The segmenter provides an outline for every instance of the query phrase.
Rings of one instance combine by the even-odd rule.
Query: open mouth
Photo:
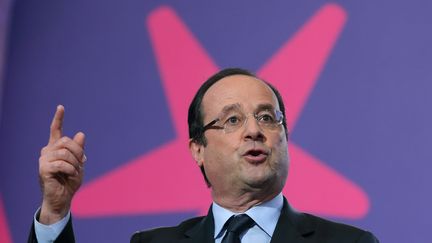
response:
[[[258,156],[265,153],[261,152],[263,151],[257,150],[251,150],[249,151],[245,154],[252,156]]]
[[[268,155],[268,154],[266,151],[258,149],[251,149],[253,150],[249,150],[243,155],[246,160],[251,163],[258,164],[256,163],[261,163],[265,161]]]

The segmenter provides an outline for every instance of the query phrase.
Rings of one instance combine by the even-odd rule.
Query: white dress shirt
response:
[[[37,220],[37,216],[39,213],[40,209],[38,209],[34,216],[34,219],[35,233],[38,243],[51,243],[55,241],[55,240],[60,234],[66,225],[70,218],[70,212],[62,219],[59,221],[53,224],[49,225],[42,224]]]
[[[243,232],[240,237],[242,243],[269,243],[276,227],[277,222],[279,218],[283,204],[283,197],[281,193],[277,196],[269,201],[251,208],[244,213],[254,220],[256,224],[251,228]],[[212,208],[213,215],[214,217],[215,229],[214,233],[215,243],[221,243],[226,231],[223,227],[227,220],[233,215],[239,214],[230,211],[220,206],[216,203],[213,203]]]
[[[256,224],[251,228],[242,233],[240,237],[242,243],[254,243],[258,242],[263,243],[270,243],[274,231],[283,205],[283,197],[281,193],[271,200],[262,204],[255,206],[244,212],[246,214],[254,220]],[[39,211],[34,215],[35,234],[39,243],[52,243],[61,233],[70,218],[70,211],[62,220],[50,225],[45,225],[38,222],[36,216]],[[219,206],[215,201],[212,205],[212,210],[214,218],[215,228],[214,235],[215,243],[221,243],[226,231],[223,227],[226,222],[231,216],[237,214]]]

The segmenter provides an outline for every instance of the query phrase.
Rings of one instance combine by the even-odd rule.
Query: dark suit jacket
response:
[[[55,241],[55,243],[75,243],[75,241],[72,224],[72,219],[70,219],[63,230],[60,234]],[[38,243],[36,238],[34,222],[32,225],[28,239],[27,243]],[[36,216],[38,220],[39,218],[39,216],[40,210]]]
[[[294,211],[284,198],[284,205],[271,241],[271,243],[281,243],[285,242],[290,243],[378,243],[379,241],[369,232],[350,226],[333,222],[311,215]],[[210,243],[214,242],[214,221],[211,208],[207,216],[189,219],[174,227],[159,228],[138,232],[133,235],[130,243]],[[73,243],[74,239],[71,220],[55,242],[58,243]],[[37,243],[33,225],[29,238],[28,243]]]
[[[311,215],[294,211],[284,198],[284,204],[276,228],[272,237],[271,243],[365,243],[378,243],[379,241],[369,232],[350,226],[333,222]],[[193,243],[214,242],[214,223],[212,211],[210,209],[207,216],[194,218],[187,220],[175,227],[158,228],[150,230],[135,233],[131,239],[131,243],[165,243],[169,242],[180,243]]]

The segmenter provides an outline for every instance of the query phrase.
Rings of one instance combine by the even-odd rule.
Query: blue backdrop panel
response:
[[[371,230],[384,242],[428,242],[429,218],[432,213],[431,176],[432,115],[430,111],[432,83],[432,33],[429,29],[432,23],[432,3],[428,1],[321,1],[219,1],[215,2],[185,1],[39,1],[17,0],[13,9],[8,54],[6,60],[0,140],[0,232],[11,237],[11,242],[24,242],[35,212],[42,200],[37,177],[39,151],[47,143],[50,119],[58,103],[66,106],[65,134],[71,135],[80,130],[86,132],[88,161],[83,189],[125,168],[135,160],[152,153],[176,138],[176,121],[172,115],[164,84],[165,77],[158,59],[148,20],[160,9],[169,9],[187,29],[217,67],[240,66],[259,72],[290,38],[325,6],[334,6],[345,14],[346,21],[302,110],[289,139],[365,192],[368,205],[366,213],[354,217],[338,214],[320,213],[327,217]],[[134,231],[164,225],[172,225],[203,211],[185,208],[167,207],[165,211],[132,209],[127,198],[121,198],[123,211],[113,209],[108,213],[97,213],[97,208],[90,205],[88,211],[78,211],[74,221],[78,242],[127,242]],[[153,184],[134,185],[137,194],[145,194]],[[102,199],[93,203],[104,210],[114,203]],[[180,183],[173,178],[168,178],[166,184]],[[163,176],[165,172],[158,170],[152,173]],[[189,104],[191,97],[184,97],[184,102]],[[195,66],[197,71],[205,66]],[[150,163],[147,171],[153,171]],[[175,43],[177,39],[165,40]],[[319,206],[320,200],[312,203]]]

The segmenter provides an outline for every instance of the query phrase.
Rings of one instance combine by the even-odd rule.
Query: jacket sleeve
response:
[[[361,235],[362,236],[358,239],[359,240],[355,242],[359,243],[379,243],[379,240],[371,233],[367,231],[365,233]]]
[[[60,234],[54,242],[55,243],[75,243],[74,232],[73,233],[72,221],[72,217],[70,217],[70,218],[62,232]],[[31,227],[27,243],[38,243],[36,236],[34,222],[33,222]],[[39,216],[40,215],[37,215],[37,219]]]

